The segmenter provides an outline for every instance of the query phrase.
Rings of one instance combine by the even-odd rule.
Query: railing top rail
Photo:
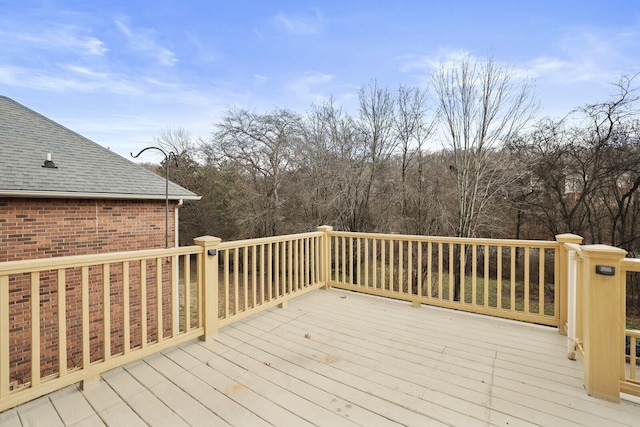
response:
[[[356,232],[332,231],[328,233],[332,236],[337,236],[354,237],[359,236],[376,239],[397,240],[407,240],[427,242],[467,244],[475,244],[495,246],[508,246],[527,247],[550,248],[558,248],[560,243],[555,241],[537,240],[502,239],[480,238],[467,238],[457,237],[435,236],[425,236],[397,234],[371,233]]]
[[[31,260],[9,261],[0,263],[0,275],[17,274],[87,266],[131,261],[183,255],[200,253],[203,249],[198,246],[184,246],[184,247],[143,250],[107,253],[46,258],[35,259]]]
[[[625,331],[625,335],[628,336],[638,338],[640,338],[640,330],[632,329],[626,329]]]
[[[623,258],[621,261],[621,267],[627,271],[636,272],[640,272],[640,258]]]
[[[146,259],[161,257],[167,257],[198,253],[203,250],[200,246],[195,245],[175,248],[128,251],[99,254],[80,255],[60,257],[45,258],[29,260],[9,261],[0,263],[0,275],[13,274],[69,268]],[[263,244],[295,240],[312,237],[321,237],[323,232],[312,232],[262,238],[222,242],[218,247],[222,249],[228,249]]]
[[[315,232],[302,233],[278,236],[260,238],[230,241],[221,242],[217,248],[221,250],[230,249],[241,247],[288,241],[296,240],[313,237],[321,237],[324,233],[315,231]]]
[[[581,247],[579,244],[571,243],[564,243],[564,246],[569,250],[575,251],[578,255],[579,254],[582,252]]]

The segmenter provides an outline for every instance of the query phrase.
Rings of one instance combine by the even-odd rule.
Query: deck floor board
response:
[[[102,375],[100,380],[83,390],[74,385],[0,414],[1,426],[57,425],[118,425],[303,426],[437,426],[637,426],[640,422],[640,405],[625,401],[617,404],[589,398],[582,387],[583,371],[580,362],[566,359],[566,339],[554,329],[425,306],[413,308],[410,304],[336,290],[318,291],[289,301],[285,309],[273,308],[222,328],[214,339],[190,341]]]

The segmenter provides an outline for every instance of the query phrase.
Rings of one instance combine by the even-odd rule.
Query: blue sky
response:
[[[0,0],[0,92],[122,155],[150,145],[162,129],[183,127],[195,137],[207,137],[228,106],[235,105],[263,111],[282,106],[304,113],[312,105],[332,95],[348,109],[355,111],[357,89],[373,80],[394,90],[400,84],[425,86],[432,69],[465,53],[481,59],[489,56],[512,67],[517,74],[533,79],[543,115],[559,116],[580,105],[606,99],[619,75],[640,73],[640,0],[578,1],[484,1],[480,0],[400,1],[331,1],[200,1],[18,1]]]

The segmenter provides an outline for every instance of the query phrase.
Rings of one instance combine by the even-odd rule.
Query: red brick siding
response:
[[[0,198],[0,262],[13,260],[30,259],[154,248],[163,248],[165,243],[165,201],[120,201],[96,200]],[[175,203],[169,203],[169,246],[174,246],[174,213]]]
[[[165,201],[127,201],[0,198],[0,262],[5,261],[156,248],[165,246]],[[10,276],[10,332],[11,380],[23,383],[29,380],[31,355],[30,342],[31,325],[30,318],[30,278],[26,275]],[[57,354],[57,281],[55,272],[43,272],[40,276],[40,329],[42,376],[57,372],[58,365]],[[82,354],[82,332],[80,278],[80,269],[68,269],[66,273],[67,363],[69,367],[81,366]],[[102,269],[98,266],[89,268],[90,296],[90,361],[100,360],[104,355]],[[110,268],[111,347],[113,355],[122,351],[123,343],[122,307],[120,303],[122,295],[122,266],[114,263]],[[130,264],[130,291],[131,347],[140,346],[140,297],[139,264]],[[157,326],[155,279],[155,261],[147,261],[147,318],[149,342],[157,338]],[[169,269],[167,264],[163,269],[163,314],[163,330],[170,330]],[[174,237],[173,231],[175,203],[171,203],[169,213],[169,245],[173,247]]]

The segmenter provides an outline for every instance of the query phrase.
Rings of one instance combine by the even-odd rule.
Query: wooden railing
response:
[[[321,239],[325,234],[321,232],[300,234],[220,243],[217,247],[219,262],[219,284],[220,294],[218,308],[219,327],[229,324],[272,306],[285,304],[287,300],[323,286],[324,282],[321,278]]]
[[[570,348],[585,363],[585,384],[590,394],[615,401],[620,391],[640,395],[640,384],[633,368],[626,376],[616,361],[625,360],[623,318],[624,302],[619,285],[627,272],[640,271],[640,260],[621,260],[625,251],[607,247],[580,246],[580,236],[562,235],[555,241],[534,241],[454,238],[338,232],[324,225],[315,232],[268,238],[226,242],[207,236],[195,239],[196,245],[188,247],[0,263],[0,411],[68,385],[93,380],[103,372],[196,337],[206,339],[216,335],[219,328],[313,290],[328,286],[408,301],[558,327],[561,332],[568,331]],[[626,359],[635,368],[639,356],[633,350],[640,339],[640,331],[625,331],[631,350]],[[617,267],[616,277],[594,274],[595,264]],[[598,384],[607,383],[603,392]]]
[[[277,304],[284,305],[289,299],[323,286],[321,266],[323,231],[303,234],[230,242],[210,237],[197,238],[195,246],[176,248],[32,260],[0,263],[0,411],[77,382],[94,380],[101,373],[194,338],[214,336],[220,327]]]
[[[180,248],[66,257],[0,263],[0,411],[74,383],[94,379],[101,373],[203,334],[200,300],[190,303],[190,287],[200,293],[200,280],[190,281],[190,268],[200,271],[203,250],[197,246]]]
[[[621,383],[621,391],[635,396],[640,397],[640,330],[625,329],[624,340],[624,370]],[[626,283],[630,273],[640,273],[640,259],[631,259],[625,258],[620,262],[622,269],[621,276]],[[623,299],[622,304],[625,304],[625,299]]]
[[[556,242],[490,239],[473,239],[341,232],[328,230],[329,244],[328,284],[333,287],[408,301],[415,305],[428,304],[470,312],[559,327],[561,333],[568,334],[568,356],[572,359],[579,358],[585,366],[585,386],[590,395],[607,400],[619,401],[621,392],[640,397],[640,383],[637,371],[640,330],[625,330],[625,282],[627,272],[640,272],[640,260],[623,259],[626,251],[603,245],[581,246],[582,237],[569,234],[559,235]]]
[[[567,281],[568,295],[567,302],[568,306],[567,331],[567,348],[568,358],[574,360],[578,358],[584,361],[583,330],[584,287],[577,285],[583,283],[583,259],[580,245],[575,243],[565,243],[562,252],[567,253]]]
[[[639,357],[637,346],[640,331],[625,329],[626,313],[626,285],[628,274],[632,272],[640,272],[640,259],[632,259],[624,258],[626,251],[603,245],[580,246],[574,238],[573,243],[565,243],[562,251],[567,253],[568,312],[568,357],[572,359],[580,359],[584,365],[585,373],[585,387],[590,395],[608,400],[619,401],[621,392],[640,398],[640,384],[637,364]]]
[[[331,241],[331,268],[329,284],[333,287],[409,301],[415,304],[427,304],[558,327],[560,323],[559,297],[557,254],[561,244],[551,241],[475,239],[338,232],[333,230],[329,234]]]

